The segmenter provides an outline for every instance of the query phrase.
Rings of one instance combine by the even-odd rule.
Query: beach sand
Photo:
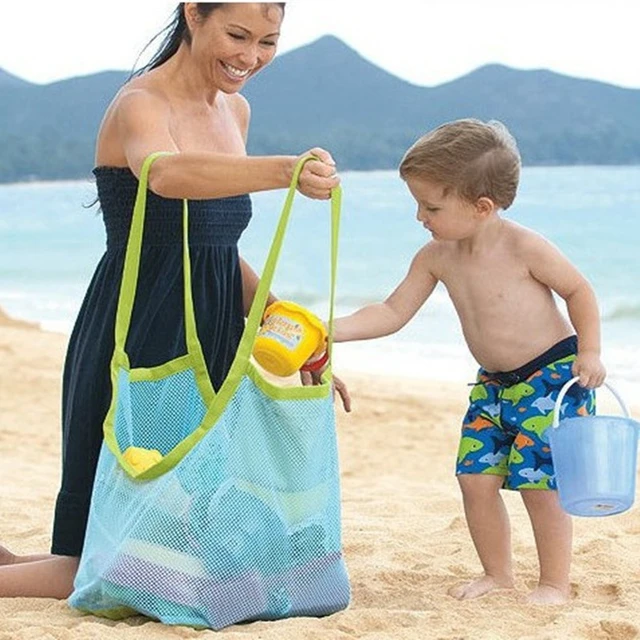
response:
[[[517,494],[505,494],[512,521],[517,590],[494,593],[476,601],[458,602],[447,595],[447,589],[478,574],[480,568],[468,534],[453,469],[460,420],[465,408],[467,388],[457,384],[385,379],[339,371],[349,385],[355,403],[351,415],[337,409],[342,484],[344,549],[352,586],[352,603],[346,611],[322,619],[302,618],[239,625],[222,631],[224,638],[277,640],[402,639],[602,639],[629,640],[640,636],[640,508],[611,518],[575,519],[575,552],[572,576],[574,597],[567,606],[542,608],[524,604],[522,599],[537,578],[537,560],[528,518]],[[67,338],[0,315],[0,508],[2,515],[0,541],[18,553],[48,552],[53,506],[60,479],[60,378]],[[215,637],[216,632],[164,626],[140,616],[116,623],[80,614],[55,599],[0,599],[0,640],[83,640],[96,639],[143,640]]]

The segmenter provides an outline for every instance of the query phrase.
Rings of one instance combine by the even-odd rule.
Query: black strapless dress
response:
[[[106,232],[106,251],[96,268],[71,335],[64,368],[62,401],[63,453],[62,485],[56,503],[52,548],[54,554],[77,556],[81,555],[96,465],[103,437],[102,427],[111,399],[110,363],[114,346],[115,317],[126,246],[138,182],[128,168],[98,167],[94,171]],[[244,327],[242,285],[237,243],[251,216],[251,201],[248,195],[189,202],[189,227],[193,296],[198,333],[214,389],[220,388],[233,361]],[[185,354],[182,237],[182,201],[163,198],[148,192],[147,206],[140,272],[127,347],[132,367],[152,367]]]

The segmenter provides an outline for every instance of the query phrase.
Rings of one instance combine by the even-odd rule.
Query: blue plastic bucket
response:
[[[632,506],[635,496],[637,450],[640,424],[630,418],[626,405],[616,391],[609,385],[604,383],[620,403],[624,416],[596,416],[574,417],[559,420],[560,409],[566,392],[579,378],[575,377],[564,385],[555,403],[553,425],[549,432],[549,437],[559,497],[562,508],[569,514],[588,517],[614,515],[625,511]]]

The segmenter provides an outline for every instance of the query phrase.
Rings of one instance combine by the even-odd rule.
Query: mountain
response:
[[[30,84],[30,83],[0,68],[0,89],[6,87],[10,87],[25,86]]]
[[[287,112],[286,127],[296,131],[310,131],[314,134],[325,129],[328,125],[339,128],[352,126],[365,118],[367,125],[381,127],[389,125],[389,115],[401,113],[416,117],[427,90],[404,81],[370,63],[341,41],[333,36],[326,36],[309,45],[300,48],[275,59],[271,66],[247,83],[244,93],[253,105],[255,101],[269,103],[270,109],[256,109],[252,119],[258,128],[283,126],[282,111]]]
[[[126,79],[128,74],[118,71],[111,71],[82,77],[78,77],[45,85],[25,84],[0,85],[0,182],[36,179],[59,179],[85,177],[93,162],[95,136],[104,111],[118,89]]]
[[[249,148],[255,153],[276,153],[283,148],[303,150],[313,146],[323,146],[329,148],[342,166],[363,169],[395,167],[405,147],[412,142],[421,130],[414,123],[419,122],[423,106],[428,100],[430,89],[413,85],[394,76],[367,61],[340,40],[332,36],[326,36],[314,42],[275,59],[271,65],[247,84],[243,92],[252,105],[252,131]]]
[[[327,35],[310,44],[277,57],[270,66],[250,81],[243,92],[252,104],[252,120],[249,144],[249,153],[299,153],[313,146],[328,147],[343,169],[372,169],[395,168],[407,147],[425,131],[445,121],[462,117],[495,118],[507,123],[519,142],[524,164],[640,164],[640,90],[622,88],[600,82],[574,78],[544,70],[521,71],[500,65],[487,65],[453,81],[432,87],[414,86],[373,65],[339,39]],[[123,71],[110,71],[44,85],[31,84],[0,69],[0,182],[25,180],[87,177],[92,166],[95,137],[106,106],[130,74]]]
[[[594,81],[573,78],[545,70],[521,71],[497,64],[484,66],[456,80],[434,87],[420,87],[401,80],[368,62],[335,37],[327,36],[276,59],[270,67],[247,84],[245,94],[254,105],[252,143],[258,152],[277,152],[277,141],[284,139],[299,142],[298,147],[327,146],[343,164],[360,168],[388,168],[397,166],[406,147],[427,130],[443,122],[464,117],[502,120],[517,137],[525,164],[640,164],[640,90],[626,89]]]
[[[595,81],[572,78],[546,70],[521,71],[498,65],[489,65],[449,83],[436,87],[432,94],[430,115],[437,122],[471,115],[484,119],[496,118],[505,122],[517,138],[525,164],[640,164],[640,90],[627,89]]]

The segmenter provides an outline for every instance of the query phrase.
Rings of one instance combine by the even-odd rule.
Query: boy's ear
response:
[[[481,217],[485,217],[491,214],[496,208],[495,202],[488,197],[483,196],[478,199],[475,204],[476,210]]]

